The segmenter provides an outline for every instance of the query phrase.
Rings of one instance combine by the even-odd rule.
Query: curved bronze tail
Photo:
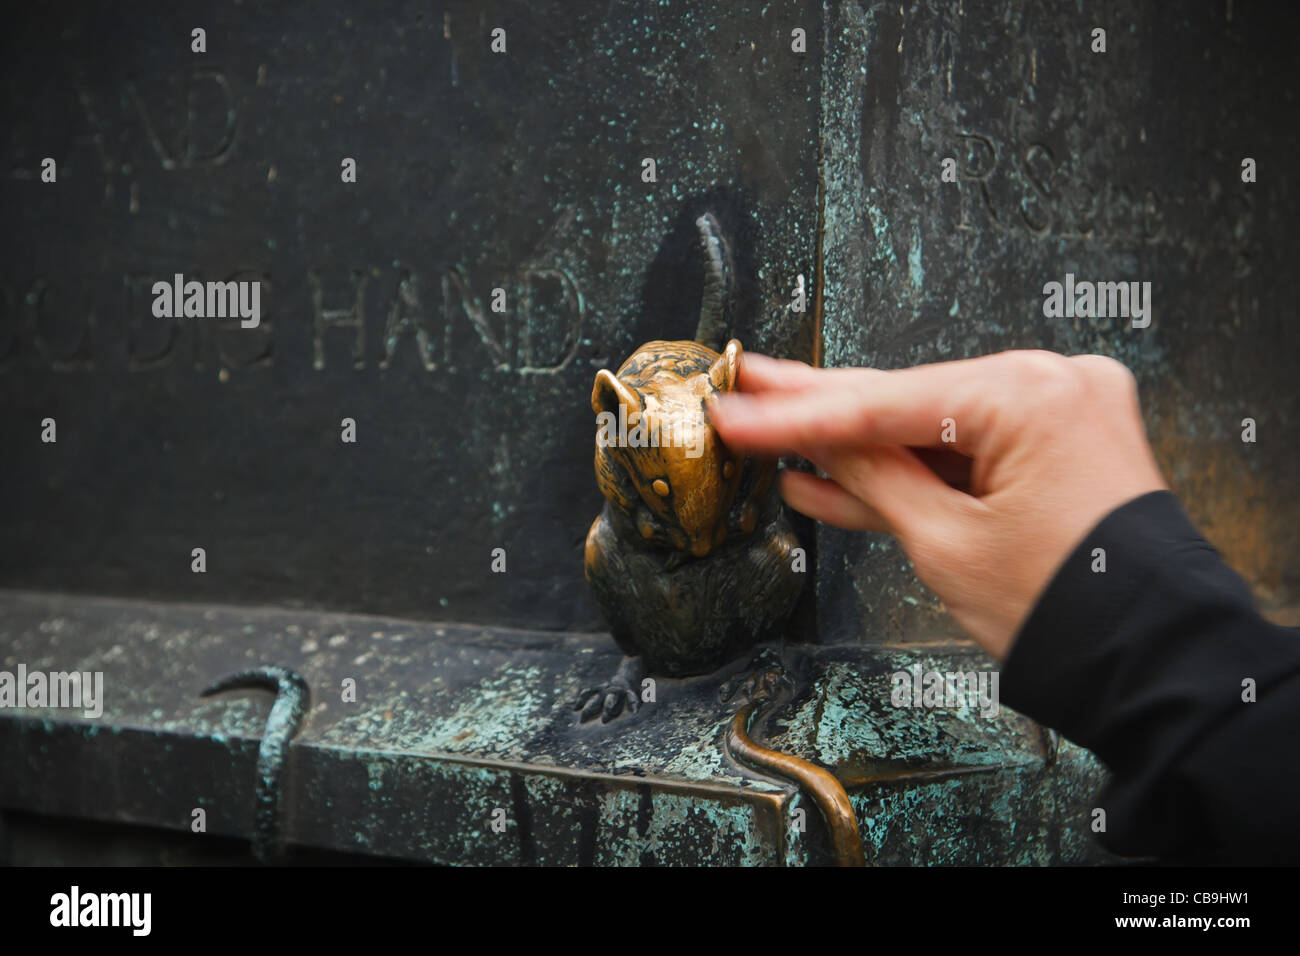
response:
[[[252,688],[269,689],[276,694],[258,750],[255,792],[257,804],[252,846],[255,857],[264,862],[277,862],[283,849],[280,833],[280,805],[284,788],[283,783],[291,742],[299,729],[310,701],[310,690],[307,681],[293,670],[278,666],[263,666],[235,674],[210,686],[200,695],[206,697],[237,689]]]
[[[799,758],[759,746],[749,737],[748,730],[757,705],[750,703],[741,708],[734,717],[726,737],[728,749],[737,759],[797,784],[815,800],[827,825],[836,866],[865,866],[865,858],[855,815],[846,792],[837,779],[827,771]]]

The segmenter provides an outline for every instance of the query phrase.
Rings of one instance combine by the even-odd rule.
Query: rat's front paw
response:
[[[579,721],[586,724],[600,714],[603,724],[621,715],[625,709],[630,713],[636,713],[641,703],[639,688],[643,675],[640,658],[624,658],[615,674],[603,684],[581,690],[573,709],[580,711]]]
[[[606,684],[584,689],[581,693],[573,708],[580,711],[579,720],[584,723],[594,719],[597,714],[601,714],[602,722],[607,722],[621,714],[625,707],[632,713],[636,712],[640,705],[639,694],[623,680],[614,677]]]

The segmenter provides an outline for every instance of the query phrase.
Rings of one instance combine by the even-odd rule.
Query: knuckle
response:
[[[1089,355],[1075,356],[1074,362],[1092,386],[1105,391],[1136,395],[1137,391],[1137,380],[1131,370],[1121,362],[1109,356],[1093,354]]]
[[[1026,350],[1006,353],[1009,360],[1008,377],[1018,391],[1032,394],[1031,403],[1036,406],[1073,402],[1085,387],[1084,375],[1077,365],[1063,355],[1043,350]]]
[[[1141,415],[1137,380],[1133,373],[1121,362],[1103,355],[1077,356],[1075,363],[1084,377],[1088,393],[1087,401],[1096,408],[1104,408],[1131,418],[1140,419]]]
[[[852,427],[857,436],[864,437],[870,435],[876,423],[874,412],[867,401],[858,401],[852,415]]]
[[[1038,385],[1059,380],[1067,374],[1068,361],[1063,356],[1044,350],[1024,350],[1012,353],[1016,379],[1024,384]]]

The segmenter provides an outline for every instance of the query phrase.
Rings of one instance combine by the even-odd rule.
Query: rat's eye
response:
[[[662,479],[656,479],[653,483],[652,487],[655,493],[661,497],[667,497],[670,491],[668,483]]]

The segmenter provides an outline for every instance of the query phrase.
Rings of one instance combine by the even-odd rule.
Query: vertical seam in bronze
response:
[[[818,84],[819,100],[816,118],[817,128],[817,216],[815,232],[815,278],[813,344],[812,365],[820,368],[824,365],[823,342],[824,241],[826,188],[825,182],[823,114],[825,75],[824,50],[818,72]],[[823,16],[823,30],[825,20]]]

